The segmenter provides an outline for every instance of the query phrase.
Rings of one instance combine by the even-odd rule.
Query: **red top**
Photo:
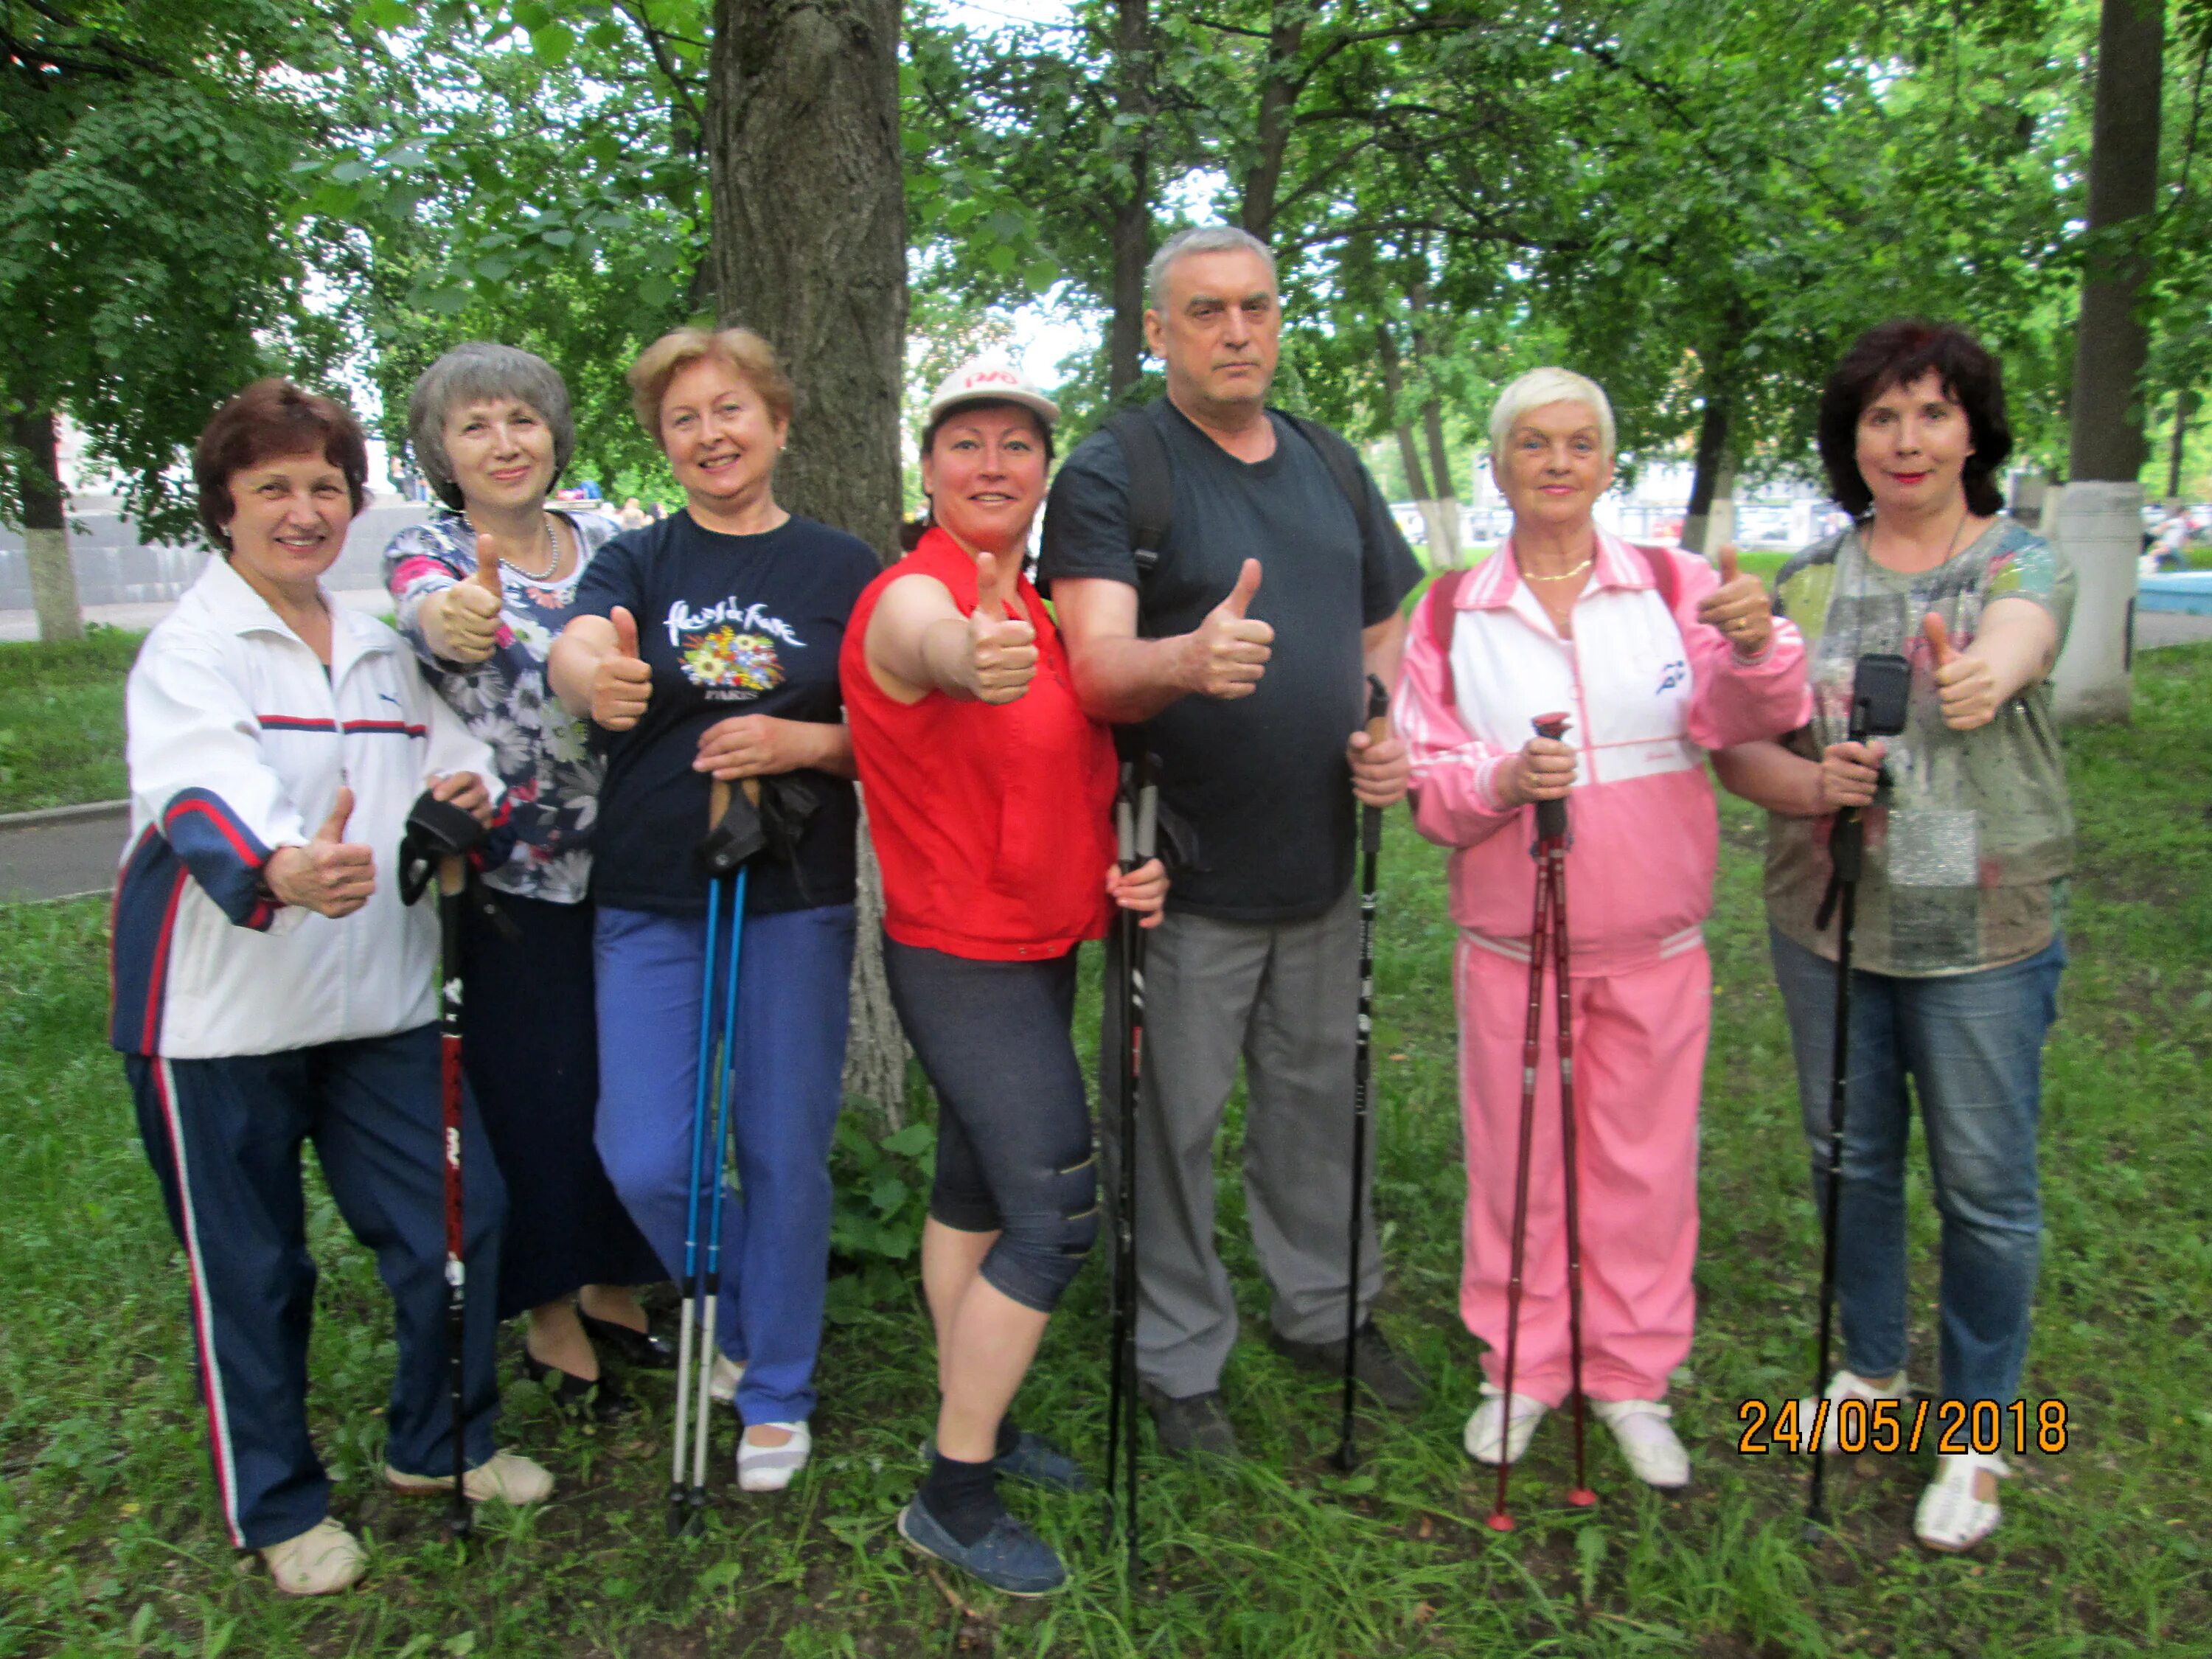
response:
[[[847,625],[840,660],[842,683],[870,831],[884,878],[886,932],[899,943],[978,960],[1015,960],[1057,957],[1082,939],[1103,937],[1110,909],[1103,879],[1116,854],[1111,822],[1117,767],[1108,729],[1084,714],[1075,696],[1063,644],[1035,587],[1023,576],[1014,600],[1037,632],[1038,670],[1019,699],[996,706],[933,690],[910,705],[888,696],[867,669],[864,645],[874,609],[889,583],[914,574],[940,580],[963,617],[977,604],[974,562],[945,531],[933,526],[915,550],[877,577],[862,593]]]

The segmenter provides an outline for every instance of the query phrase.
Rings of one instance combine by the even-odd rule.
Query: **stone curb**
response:
[[[127,799],[76,805],[15,813],[0,814],[0,830],[32,828],[82,819],[94,819],[127,815],[131,804]]]

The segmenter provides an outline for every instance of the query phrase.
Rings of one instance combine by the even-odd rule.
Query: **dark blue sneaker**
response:
[[[1094,1487],[1083,1469],[1070,1455],[1039,1434],[1020,1430],[1012,1448],[992,1460],[998,1475],[1042,1488],[1072,1493],[1087,1493]],[[933,1435],[921,1444],[920,1456],[926,1464],[933,1462],[937,1449]]]
[[[973,1545],[963,1545],[935,1520],[918,1497],[898,1513],[897,1528],[902,1537],[916,1550],[964,1571],[991,1587],[1017,1597],[1044,1596],[1063,1588],[1067,1575],[1059,1555],[1025,1525],[1009,1513],[1001,1512],[988,1532]]]

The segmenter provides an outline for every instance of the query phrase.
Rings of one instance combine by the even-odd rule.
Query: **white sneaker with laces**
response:
[[[1620,1401],[1590,1401],[1590,1413],[1611,1430],[1632,1473],[1644,1484],[1664,1491],[1688,1486],[1691,1473],[1686,1452],[1670,1425],[1671,1407],[1658,1400],[1633,1399]]]
[[[1821,1397],[1828,1405],[1823,1419],[1821,1451],[1831,1455],[1840,1452],[1838,1407],[1845,1399],[1856,1399],[1869,1403],[1892,1402],[1902,1405],[1910,1395],[1910,1384],[1905,1372],[1900,1369],[1885,1386],[1846,1369],[1837,1370]],[[1799,1400],[1800,1427],[1790,1449],[1801,1449],[1820,1411],[1820,1399],[1806,1398]]]
[[[1971,1452],[1938,1455],[1936,1476],[1924,1491],[1916,1509],[1914,1534],[1925,1547],[1947,1553],[1968,1550],[1993,1534],[2002,1519],[1997,1482],[2012,1473],[2002,1455]]]
[[[1510,1442],[1505,1440],[1506,1403],[1502,1390],[1486,1381],[1480,1386],[1481,1401],[1468,1419],[1463,1435],[1463,1448],[1474,1461],[1494,1466],[1509,1455],[1513,1462],[1521,1462],[1537,1425],[1548,1409],[1544,1401],[1516,1392],[1512,1397]]]
[[[782,1492],[805,1466],[811,1455],[811,1432],[807,1422],[773,1422],[750,1425],[740,1439],[736,1455],[736,1474],[740,1490],[754,1492]],[[774,1446],[755,1443],[750,1437],[754,1427],[787,1431],[791,1437],[786,1443]]]
[[[714,1357],[709,1382],[709,1396],[713,1401],[725,1405],[733,1405],[737,1390],[747,1367],[743,1364],[730,1360],[718,1351]]]
[[[362,1577],[368,1563],[364,1549],[354,1534],[337,1521],[326,1516],[306,1532],[259,1551],[276,1589],[288,1595],[306,1596],[337,1594],[349,1589]]]

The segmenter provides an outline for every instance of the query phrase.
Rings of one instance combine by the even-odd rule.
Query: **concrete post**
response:
[[[2043,513],[2044,532],[2071,563],[2077,577],[2076,598],[2067,640],[2052,676],[2057,717],[2064,724],[2126,723],[2130,716],[2132,628],[2142,533],[2143,491],[2138,483],[2076,482],[2050,491]]]

